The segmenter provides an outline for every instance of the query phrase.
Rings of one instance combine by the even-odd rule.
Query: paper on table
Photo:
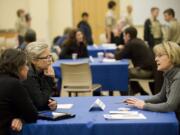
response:
[[[71,109],[73,106],[73,104],[58,104],[57,107],[57,109]]]
[[[104,114],[104,118],[107,119],[117,120],[120,119],[118,120],[123,119],[146,119],[146,117],[142,114],[140,113],[136,115],[129,115],[125,114],[127,115],[117,114]]]
[[[137,115],[139,113],[136,111],[109,111],[110,114],[126,114],[133,115]]]
[[[104,62],[115,62],[117,60],[113,59],[104,58],[103,61]]]
[[[116,44],[112,43],[106,43],[102,44],[102,47],[110,49],[116,49],[117,48]]]

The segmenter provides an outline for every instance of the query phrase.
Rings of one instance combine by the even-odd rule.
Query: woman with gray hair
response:
[[[26,79],[23,83],[27,89],[34,104],[37,108],[39,110],[48,110],[46,109],[55,110],[57,106],[57,105],[56,101],[50,98],[52,93],[52,89],[54,88],[55,84],[54,80],[55,78],[54,72],[52,66],[51,67],[52,60],[52,56],[50,55],[50,51],[48,46],[46,43],[40,42],[33,42],[27,45],[26,49],[29,59],[30,67],[28,74],[27,81]]]
[[[173,42],[167,42],[154,46],[155,57],[156,55],[155,60],[157,64],[157,70],[159,71],[163,71],[164,73],[164,82],[160,92],[156,95],[155,95],[150,98],[143,101],[135,98],[130,98],[125,100],[124,102],[130,105],[132,105],[138,108],[152,111],[163,112],[168,112],[175,111],[177,117],[179,121],[180,119],[180,97],[179,99],[180,91],[179,87],[180,85],[180,46],[177,44]]]

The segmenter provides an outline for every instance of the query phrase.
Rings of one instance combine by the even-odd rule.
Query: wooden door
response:
[[[108,9],[107,8],[107,4],[109,0],[72,0],[73,12],[73,26],[76,27],[78,23],[81,19],[81,16],[82,12],[88,12],[89,14],[89,22],[92,28],[93,34],[94,43],[99,44],[99,38],[100,34],[105,33],[105,15]],[[120,7],[119,0],[113,0],[117,3],[116,8],[116,12],[117,20],[120,15],[119,16]]]

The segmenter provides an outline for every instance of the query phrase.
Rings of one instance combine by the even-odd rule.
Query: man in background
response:
[[[155,7],[152,7],[151,10],[151,17],[146,20],[144,26],[144,40],[147,41],[147,42],[150,47],[151,48],[155,47],[153,46],[162,42],[162,34],[161,25],[158,19],[157,18],[159,14],[159,8]]]
[[[30,29],[28,29],[25,34],[24,38],[24,42],[20,45],[17,47],[23,50],[25,50],[26,46],[30,43],[36,41],[36,32],[34,30]]]
[[[116,7],[116,2],[112,0],[110,2],[109,0],[107,7],[108,5],[108,10],[105,16],[105,22],[106,32],[107,42],[110,43],[111,39],[111,33],[116,24],[116,17],[114,12]]]
[[[25,19],[25,11],[22,9],[18,9],[16,13],[17,13],[17,18],[15,24],[15,28],[18,34],[18,38],[19,44],[20,46],[22,44],[24,40],[24,36],[26,32],[27,28],[27,25]]]
[[[126,8],[127,12],[126,19],[128,25],[133,26],[133,19],[132,15],[133,7],[130,5],[129,4]]]
[[[89,45],[93,45],[92,30],[90,25],[88,21],[89,17],[89,14],[87,12],[83,12],[81,16],[82,18],[82,20],[78,23],[77,27],[81,29],[84,34],[86,38],[88,46]]]
[[[175,13],[173,9],[171,8],[167,9],[164,11],[164,18],[167,23],[168,21],[168,24],[165,30],[165,36],[164,40],[167,41],[172,41],[178,43],[180,46],[180,24],[175,17]]]
[[[129,69],[129,78],[139,78],[143,79],[152,78],[153,76],[153,69],[154,63],[153,56],[151,51],[146,45],[144,41],[138,38],[137,37],[137,30],[133,27],[129,27],[125,29],[124,34],[124,39],[125,45],[123,45],[119,46],[115,53],[116,54],[106,54],[106,57],[114,58],[119,59],[130,59],[132,62],[134,67],[130,68]],[[136,82],[130,82],[131,89],[130,90],[130,94],[135,94],[139,92],[142,94],[140,95],[147,95],[147,94],[140,85]]]

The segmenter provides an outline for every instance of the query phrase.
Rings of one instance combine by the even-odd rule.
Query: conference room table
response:
[[[89,57],[90,56],[95,57],[99,56],[98,55],[97,56],[98,52],[109,53],[114,53],[116,49],[116,47],[115,46],[111,46],[110,44],[110,47],[101,45],[97,46],[88,46],[87,48]]]
[[[98,59],[94,59],[93,63],[88,60],[90,59],[78,59],[74,60],[70,59],[65,59],[63,60],[59,60],[54,63],[52,65],[54,69],[56,78],[61,78],[61,71],[60,67],[61,63],[74,63],[89,62],[90,68],[91,68],[93,83],[100,84],[102,85],[102,90],[107,90],[109,91],[118,90],[122,92],[127,92],[128,88],[128,60],[124,59],[125,60],[118,60],[114,62],[103,62]]]
[[[70,109],[57,109],[56,112],[66,112],[76,114],[74,118],[67,119],[54,121],[43,120],[39,120],[35,123],[31,124],[25,124],[20,134],[17,135],[178,135],[178,120],[177,120],[174,112],[162,113],[156,112],[152,112],[138,109],[121,103],[121,101],[128,97],[125,96],[118,96],[114,97],[76,97],[67,98],[69,97],[55,98],[58,103],[63,104],[73,104],[73,107]],[[108,113],[112,110],[116,110],[120,107],[127,107],[134,111],[138,111],[138,113],[141,113],[147,118],[143,119],[109,120],[105,119],[103,115]],[[89,111],[91,104],[98,98],[107,106],[103,111]],[[138,97],[143,99],[148,97]]]

